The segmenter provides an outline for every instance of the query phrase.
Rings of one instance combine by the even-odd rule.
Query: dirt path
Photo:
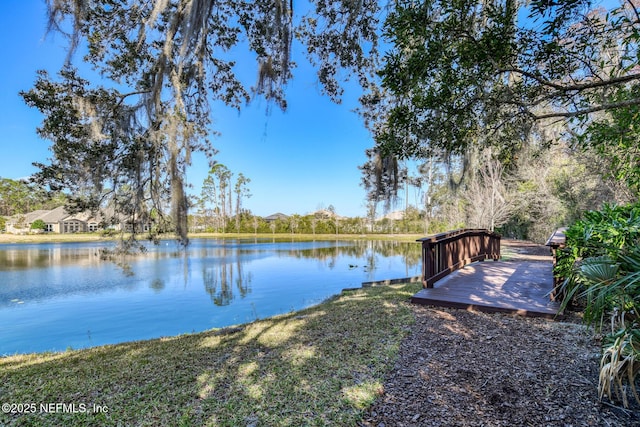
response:
[[[502,257],[507,260],[545,261],[552,262],[551,252],[549,247],[525,241],[508,239],[501,239],[501,249]]]
[[[597,394],[599,355],[599,344],[585,327],[575,322],[563,322],[413,305],[416,321],[409,336],[402,345],[400,357],[384,386],[384,393],[365,416],[362,426],[390,427],[411,426],[640,426],[640,409],[637,405],[627,411],[607,401],[600,402]],[[531,244],[511,243],[507,250],[515,257],[543,260],[550,255],[547,248]]]

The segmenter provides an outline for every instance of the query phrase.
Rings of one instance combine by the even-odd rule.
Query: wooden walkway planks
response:
[[[558,312],[559,303],[550,301],[549,294],[553,287],[552,264],[548,262],[524,261],[485,261],[471,264],[435,283],[434,288],[430,289],[423,289],[411,298],[413,303],[457,308],[470,309],[488,312],[500,312],[511,313],[525,316],[555,318]]]

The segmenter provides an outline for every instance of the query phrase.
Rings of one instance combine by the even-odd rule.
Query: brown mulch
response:
[[[416,320],[409,335],[402,344],[399,359],[384,384],[384,392],[365,416],[361,427],[438,426],[640,426],[640,407],[634,402],[629,410],[604,398],[601,402],[597,391],[600,349],[592,331],[579,323],[579,316],[570,317],[571,321],[558,321],[412,305]],[[521,245],[514,248],[524,256],[543,256],[543,248],[533,244],[528,250]]]

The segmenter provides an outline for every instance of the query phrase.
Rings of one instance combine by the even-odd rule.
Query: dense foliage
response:
[[[610,166],[608,174],[626,185],[633,194],[640,194],[640,148],[637,143],[640,138],[640,105],[631,105],[626,107],[612,110],[608,116],[598,118],[590,122],[585,132],[577,137],[577,141],[582,147],[593,150],[602,158],[608,160]],[[612,94],[612,98],[621,102],[635,98],[640,91],[640,87],[619,88]]]
[[[560,251],[555,273],[565,279],[563,286],[564,307],[574,300],[584,305],[585,319],[600,328],[609,322],[611,330],[605,332],[600,381],[600,394],[613,398],[614,393],[627,406],[627,399],[624,383],[629,385],[636,398],[640,401],[634,385],[640,371],[640,319],[638,315],[640,308],[640,203],[621,206],[606,205],[599,211],[589,211],[578,221],[566,230],[566,247]]]
[[[30,229],[33,230],[45,230],[46,226],[46,223],[41,219],[37,219],[31,224]]]
[[[392,45],[381,71],[383,89],[394,101],[386,115],[386,123],[376,135],[380,149],[401,155],[423,155],[426,151],[443,148],[457,153],[478,142],[507,147],[517,144],[534,131],[534,123],[551,118],[588,120],[592,113],[640,104],[635,88],[640,76],[635,70],[640,23],[638,7],[634,2],[626,1],[610,9],[591,9],[591,2],[587,0],[564,2],[533,1],[528,4],[514,0],[478,1],[474,0],[440,1],[430,0],[419,2],[396,2],[384,25],[386,38]],[[369,99],[374,105],[380,98]]]

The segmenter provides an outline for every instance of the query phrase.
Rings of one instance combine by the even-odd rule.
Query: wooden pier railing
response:
[[[482,261],[488,258],[495,260],[500,259],[500,242],[501,236],[497,233],[482,229],[461,229],[429,236],[416,240],[422,243],[422,257],[423,261],[422,276],[423,287],[432,288],[435,282],[452,272],[463,267],[471,262]]]

